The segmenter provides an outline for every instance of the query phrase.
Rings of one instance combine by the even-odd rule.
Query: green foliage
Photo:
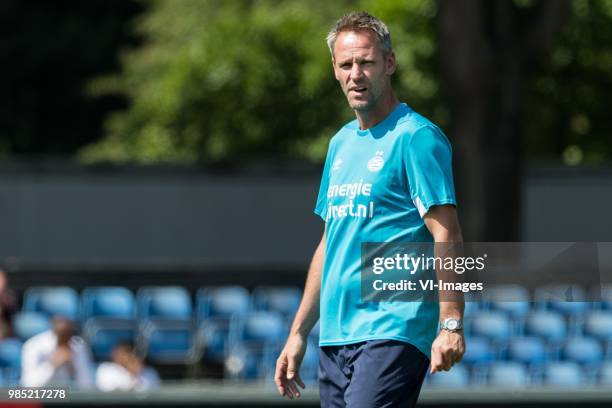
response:
[[[556,45],[540,69],[527,84],[528,88],[523,117],[524,149],[529,156],[562,158],[567,164],[574,165],[585,163],[599,163],[612,158],[612,144],[609,137],[612,126],[612,119],[610,115],[609,99],[612,92],[612,6],[611,0],[574,0],[572,17],[565,27]]]
[[[358,1],[298,0],[156,0],[143,2],[149,9],[135,23],[137,31],[145,40],[142,46],[123,52],[121,76],[96,78],[88,87],[93,96],[122,92],[131,102],[128,109],[112,114],[105,123],[107,137],[79,151],[84,162],[194,162],[251,156],[296,157],[320,160],[324,157],[328,141],[340,125],[353,117],[333,76],[329,53],[324,40],[328,30],[339,16],[353,10],[366,10],[386,21],[390,27],[399,67],[393,81],[400,99],[443,126],[449,122],[438,72],[435,26],[436,4],[433,0],[362,0]],[[550,55],[543,55],[539,69],[529,75],[524,94],[522,119],[523,149],[528,156],[564,158],[568,163],[595,162],[612,158],[612,144],[607,141],[612,125],[607,105],[612,89],[612,0],[574,0],[572,15]],[[517,7],[533,7],[534,0],[514,0]]]
[[[433,36],[434,2],[424,0],[374,0],[355,2],[280,0],[158,0],[149,3],[149,10],[136,24],[139,32],[147,39],[143,47],[126,51],[123,60],[123,74],[118,77],[99,78],[89,85],[94,96],[123,90],[132,101],[129,109],[113,114],[106,123],[107,138],[80,151],[80,158],[86,162],[106,161],[151,163],[156,162],[189,162],[245,156],[305,157],[318,160],[324,157],[329,138],[343,122],[353,118],[333,75],[325,39],[328,29],[341,14],[364,8],[387,21],[393,34],[400,67],[396,80],[400,96],[425,113],[444,115],[437,94],[438,87],[432,69],[435,46]]]

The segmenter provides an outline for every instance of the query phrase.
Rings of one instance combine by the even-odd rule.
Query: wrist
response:
[[[441,330],[445,330],[451,332],[455,332],[462,331],[463,329],[463,320],[459,318],[453,317],[447,317],[445,318],[439,322],[439,329]]]

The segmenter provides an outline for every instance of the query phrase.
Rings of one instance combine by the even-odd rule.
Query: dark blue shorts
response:
[[[326,408],[346,407],[351,408],[398,407],[414,407],[430,362],[428,358],[413,345],[403,342],[391,340],[375,340],[340,346],[324,346],[320,348],[319,381],[321,407]]]

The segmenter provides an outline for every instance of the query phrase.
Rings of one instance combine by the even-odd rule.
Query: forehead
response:
[[[351,57],[355,54],[363,55],[370,54],[382,53],[382,48],[378,39],[374,33],[368,30],[361,31],[344,31],[339,34],[334,45],[334,54],[336,58],[344,58]]]

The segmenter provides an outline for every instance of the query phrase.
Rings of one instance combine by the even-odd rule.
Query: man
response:
[[[12,326],[13,316],[18,309],[15,294],[9,285],[7,273],[0,266],[0,339],[10,338],[14,335]]]
[[[112,362],[101,363],[96,372],[96,382],[97,386],[100,390],[108,392],[113,391],[144,391],[159,388],[160,382],[159,376],[153,368],[145,366],[142,360],[135,352],[133,345],[128,342],[121,342],[114,346],[111,355]]]
[[[322,407],[406,407],[415,405],[427,368],[431,362],[431,372],[448,371],[464,354],[464,341],[462,329],[463,301],[425,302],[371,302],[361,300],[360,273],[361,242],[461,242],[461,235],[455,208],[456,203],[452,177],[450,144],[439,128],[398,100],[392,88],[390,79],[397,67],[388,30],[384,23],[366,13],[353,13],[341,18],[327,36],[335,75],[357,119],[345,125],[330,142],[315,212],[325,220],[325,230],[311,262],[301,304],[294,321],[286,344],[277,361],[275,380],[279,393],[292,399],[301,395],[298,387],[305,388],[298,371],[305,352],[308,334],[320,316],[320,394]],[[445,326],[437,335],[439,321]]]
[[[71,320],[58,316],[53,319],[52,330],[46,331],[31,338],[24,343],[22,350],[22,371],[21,384],[26,387],[39,387],[47,385],[76,385],[81,388],[93,387],[93,367],[91,355],[87,345],[81,338],[75,335],[74,325]]]

